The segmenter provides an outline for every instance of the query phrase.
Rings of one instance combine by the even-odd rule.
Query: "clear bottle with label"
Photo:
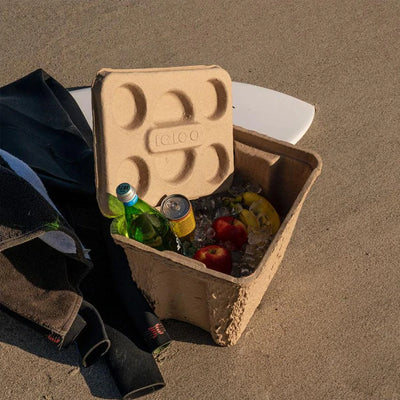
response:
[[[116,188],[117,198],[124,204],[127,229],[129,237],[159,250],[169,250],[182,253],[182,248],[180,240],[172,231],[168,220],[157,210],[142,200],[138,197],[134,188],[129,183],[122,183]]]

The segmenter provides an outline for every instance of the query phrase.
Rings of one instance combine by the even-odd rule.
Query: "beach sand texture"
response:
[[[400,400],[400,261],[399,164],[400,133],[400,2],[393,0],[383,2],[367,0],[339,1],[253,1],[193,0],[189,2],[174,0],[69,1],[3,0],[0,4],[0,86],[5,85],[41,67],[66,87],[89,85],[100,68],[139,68],[205,64],[218,64],[229,72],[233,80],[268,87],[316,105],[315,121],[298,146],[318,152],[323,161],[323,171],[307,198],[282,264],[238,344],[230,348],[221,348],[214,345],[209,334],[195,327],[174,321],[166,321],[165,326],[175,341],[160,361],[160,368],[166,383],[165,389],[142,398],[149,400],[171,399],[350,400]],[[0,313],[0,400],[70,400],[119,399],[119,393],[103,361],[87,369],[80,368],[78,353],[74,347],[59,352],[33,330]]]

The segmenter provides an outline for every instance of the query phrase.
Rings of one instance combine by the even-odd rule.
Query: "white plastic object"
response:
[[[233,124],[268,135],[273,138],[295,144],[299,141],[309,128],[313,120],[315,112],[314,106],[296,98],[273,90],[245,83],[236,82],[232,82],[233,120]],[[77,102],[91,127],[93,127],[91,97],[91,88],[82,88],[69,91]]]
[[[295,144],[299,141],[309,128],[313,120],[315,112],[314,106],[296,98],[273,90],[245,83],[232,82],[233,114],[233,124],[239,126],[265,134],[273,138]]]

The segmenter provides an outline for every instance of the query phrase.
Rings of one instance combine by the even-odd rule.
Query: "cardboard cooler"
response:
[[[161,252],[121,235],[113,235],[114,241],[123,247],[127,256],[134,280],[161,319],[176,319],[192,324],[210,332],[215,343],[226,347],[237,342],[262,298],[284,255],[304,201],[311,187],[321,170],[321,161],[318,155],[232,124],[231,80],[227,72],[217,66],[188,67],[134,70],[120,70],[104,69],[98,72],[92,87],[95,145],[97,199],[102,213],[107,216],[113,216],[108,202],[120,182],[129,182],[136,188],[139,196],[155,207],[163,195],[178,193],[192,199],[228,189],[232,182],[233,175],[236,170],[249,181],[261,185],[264,194],[280,214],[281,225],[256,270],[249,276],[237,278],[206,268],[203,263],[170,251]]]

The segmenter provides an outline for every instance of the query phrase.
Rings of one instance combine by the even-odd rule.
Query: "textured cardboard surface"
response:
[[[322,164],[318,156],[243,128],[234,127],[235,169],[250,181],[259,183],[269,199],[274,199],[274,205],[279,212],[282,223],[255,272],[247,277],[237,278],[207,269],[202,263],[183,256],[169,252],[159,252],[133,240],[117,235],[113,235],[114,240],[123,247],[128,258],[134,280],[153,306],[157,315],[162,319],[173,319],[190,323],[209,332],[216,343],[223,346],[235,345],[240,338],[277,270],[285,253],[304,201],[315,180],[320,173]]]
[[[193,66],[160,69],[122,70],[103,69],[98,72],[92,88],[93,102],[97,196],[100,208],[105,215],[111,215],[108,205],[108,198],[118,184],[125,181],[133,184],[141,198],[153,205],[157,204],[162,195],[169,195],[176,191],[192,199],[230,188],[234,170],[239,171],[250,181],[257,182],[280,213],[282,224],[256,270],[250,277],[232,279],[223,274],[211,272],[202,265],[184,256],[159,252],[118,235],[113,236],[115,241],[123,247],[127,255],[134,280],[153,306],[160,319],[173,319],[191,323],[209,332],[217,344],[227,346],[235,344],[241,336],[281,262],[306,195],[322,169],[319,157],[284,143],[280,143],[255,132],[232,126],[231,81],[227,72],[216,66]],[[233,152],[235,146],[235,166]]]
[[[229,72],[233,80],[255,84],[283,92],[316,105],[316,114],[312,125],[298,145],[320,153],[324,163],[323,172],[307,197],[282,263],[240,341],[230,349],[214,346],[208,333],[184,323],[168,321],[167,328],[175,340],[160,366],[167,386],[158,393],[143,398],[147,400],[228,399],[286,400],[398,400],[400,396],[399,305],[400,260],[398,200],[400,196],[399,175],[400,44],[399,35],[400,3],[396,0],[385,1],[363,0],[322,2],[314,0],[229,2],[220,0],[193,0],[184,6],[177,0],[83,2],[79,1],[59,1],[5,0],[0,3],[1,61],[0,82],[4,85],[41,66],[67,86],[90,85],[96,72],[102,67],[125,68],[163,67],[178,65],[218,64]],[[60,353],[48,345],[40,336],[0,313],[0,364],[2,388],[1,395],[5,400],[71,400],[117,399],[118,394],[104,364],[79,371],[77,353],[73,347]]]
[[[191,199],[200,197],[230,187],[233,170],[232,107],[231,80],[228,73],[218,66],[193,66],[153,69],[123,70],[102,69],[98,72],[92,88],[96,159],[96,182],[98,202],[104,215],[111,215],[108,205],[108,195],[115,195],[115,189],[121,182],[128,182],[134,186],[139,196],[154,207],[164,194],[180,193]]]

